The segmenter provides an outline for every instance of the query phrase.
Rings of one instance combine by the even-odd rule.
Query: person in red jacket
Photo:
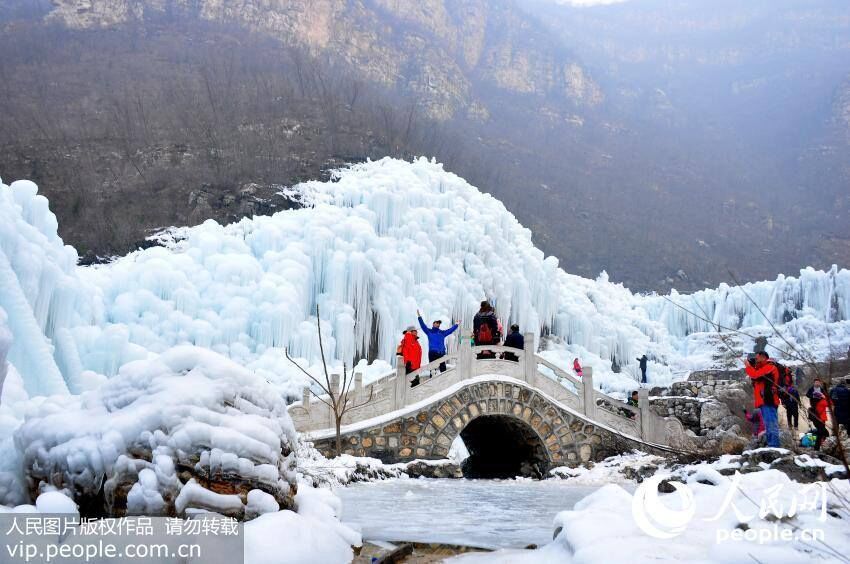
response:
[[[422,349],[418,339],[418,332],[415,326],[411,326],[406,329],[401,345],[401,355],[405,364],[406,374],[409,374],[419,369],[421,365],[422,355]],[[411,383],[411,388],[419,384],[418,374]]]
[[[583,376],[583,370],[578,358],[574,358],[573,367],[575,373],[576,373],[577,377],[582,378]]]
[[[780,447],[777,407],[780,401],[777,386],[779,379],[779,374],[775,365],[770,362],[770,357],[766,351],[760,351],[756,353],[755,363],[751,364],[748,359],[744,359],[744,364],[747,375],[751,378],[754,392],[754,408],[760,410],[761,416],[765,426],[765,436],[768,447]]]
[[[828,418],[828,410],[831,406],[829,396],[823,382],[819,378],[815,378],[813,385],[807,392],[806,395],[809,399],[810,405],[808,412],[809,419],[816,429],[816,441],[814,446],[815,450],[819,450],[822,443],[829,435],[826,425]]]

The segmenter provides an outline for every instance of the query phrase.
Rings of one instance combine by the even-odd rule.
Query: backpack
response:
[[[790,368],[776,361],[771,360],[770,362],[777,370],[779,376],[779,380],[776,384],[782,388],[786,388],[793,385],[793,377],[792,372]]]
[[[816,441],[816,437],[813,432],[809,431],[802,437],[800,443],[802,447],[810,448],[814,446]]]
[[[479,328],[477,336],[477,340],[479,344],[491,344],[493,341],[493,337],[491,329],[489,325],[485,321]]]
[[[770,407],[777,407],[778,404],[777,399],[777,395],[779,395],[779,391],[777,388],[777,384],[772,377],[766,375],[759,378],[762,382],[762,386],[761,393],[764,405]]]

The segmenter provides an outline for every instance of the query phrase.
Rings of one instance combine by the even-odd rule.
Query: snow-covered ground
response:
[[[773,469],[742,474],[722,475],[719,471],[731,469],[726,460],[680,467],[671,473],[661,465],[658,472],[646,479],[633,491],[610,481],[622,481],[621,469],[627,466],[659,465],[658,457],[636,454],[611,459],[566,481],[576,484],[588,484],[591,475],[608,483],[578,502],[572,509],[559,513],[552,522],[554,541],[536,550],[504,550],[464,555],[448,560],[454,563],[522,563],[675,562],[736,563],[747,562],[793,563],[804,562],[846,562],[850,551],[850,529],[847,525],[850,514],[850,484],[846,479],[804,484],[793,481],[783,472]],[[675,492],[658,494],[658,484],[665,479],[680,481]],[[805,464],[807,459],[801,458],[798,464]]]

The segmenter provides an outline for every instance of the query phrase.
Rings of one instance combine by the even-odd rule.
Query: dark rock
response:
[[[670,478],[661,481],[658,485],[657,489],[659,493],[672,493],[676,491],[674,486],[670,483],[678,480],[674,478]]]
[[[420,460],[416,460],[405,465],[404,470],[406,474],[412,478],[424,477],[429,478],[452,478],[456,479],[463,478],[463,473],[461,467],[456,463],[449,460],[439,463],[430,462],[430,463]]]
[[[656,465],[648,464],[647,465],[643,465],[636,468],[632,467],[626,467],[622,468],[621,472],[627,479],[636,481],[637,483],[641,483],[646,478],[654,475],[658,468]]]

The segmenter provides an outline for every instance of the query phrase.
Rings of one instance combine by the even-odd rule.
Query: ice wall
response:
[[[58,235],[56,217],[49,209],[47,199],[37,194],[37,186],[30,181],[16,181],[10,186],[0,183],[0,290],[0,306],[5,310],[14,339],[8,354],[8,359],[22,376],[29,395],[42,394],[67,393],[68,389],[61,369],[66,368],[66,377],[73,380],[75,367],[65,366],[63,360],[74,353],[73,341],[57,339],[67,328],[95,322],[92,312],[91,290],[86,289],[76,275],[77,254],[72,247],[64,245]]]
[[[659,297],[647,300],[645,307],[651,319],[660,320],[674,337],[683,337],[691,333],[717,330],[717,326],[735,330],[749,327],[773,324],[780,325],[802,318],[809,317],[827,323],[850,320],[850,271],[833,267],[827,273],[810,268],[802,269],[798,278],[780,275],[776,281],[768,281],[746,284],[740,287],[731,287],[722,283],[718,289],[708,289],[684,296],[674,292],[666,299]]]
[[[559,271],[555,259],[547,259],[532,245],[529,231],[520,226],[499,202],[427,160],[408,163],[387,159],[342,171],[332,183],[311,182],[300,188],[313,207],[221,226],[212,221],[182,232],[185,238],[168,248],[154,248],[131,254],[104,268],[84,270],[85,279],[102,290],[108,322],[126,328],[126,339],[156,353],[181,342],[211,348],[248,364],[275,349],[288,348],[294,355],[310,359],[318,358],[318,342],[312,314],[320,304],[327,354],[348,362],[370,353],[391,360],[403,328],[415,322],[415,309],[420,308],[428,318],[463,319],[468,329],[481,298],[492,299],[504,323],[517,322],[526,330],[537,331],[555,319],[560,288],[552,282]],[[102,334],[76,334],[83,367],[113,373],[119,363],[103,357]]]
[[[532,245],[531,234],[496,200],[425,158],[412,162],[384,159],[337,171],[329,182],[308,182],[293,189],[308,207],[222,226],[212,221],[190,228],[173,228],[162,238],[166,246],[134,252],[106,266],[75,268],[76,253],[56,235],[56,220],[32,182],[0,187],[0,306],[6,310],[14,339],[8,357],[22,377],[30,395],[94,389],[128,362],[147,359],[178,345],[196,345],[225,355],[279,386],[281,393],[298,394],[306,379],[285,360],[283,349],[315,366],[319,355],[314,311],[319,304],[326,354],[349,365],[363,356],[391,361],[403,328],[414,323],[417,307],[427,319],[461,319],[467,333],[480,300],[488,298],[495,306],[503,324],[518,323],[523,330],[544,334],[551,358],[569,369],[575,356],[594,369],[598,381],[607,391],[627,391],[637,378],[636,356],[650,356],[650,382],[661,384],[712,364],[719,344],[703,335],[717,325],[769,332],[759,308],[795,342],[811,347],[822,357],[834,346],[850,345],[850,271],[834,268],[827,273],[804,269],[800,275],[736,288],[725,285],[688,296],[673,293],[669,298],[712,321],[702,321],[659,296],[635,295],[603,274],[594,280],[569,275]],[[390,367],[384,363],[372,366],[374,375]]]
[[[7,355],[12,343],[12,335],[7,325],[7,317],[5,311],[0,307],[0,401],[2,401],[3,390],[8,370]]]

